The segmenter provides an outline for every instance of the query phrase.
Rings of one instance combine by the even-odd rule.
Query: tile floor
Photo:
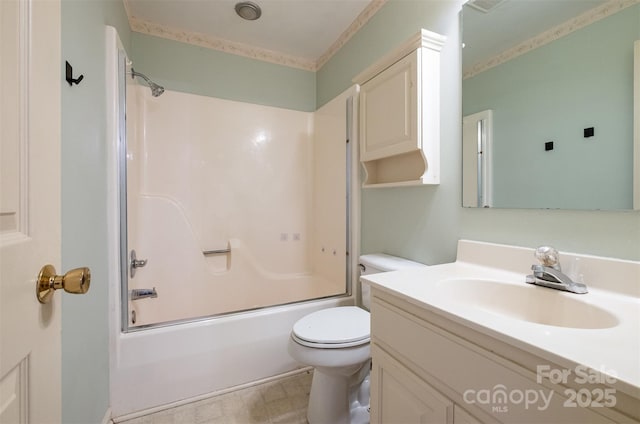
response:
[[[233,392],[227,393],[177,407],[122,422],[122,424],[248,424],[254,423],[267,424],[285,423],[289,424],[306,424],[306,413],[312,377],[312,371],[306,371],[301,373]]]

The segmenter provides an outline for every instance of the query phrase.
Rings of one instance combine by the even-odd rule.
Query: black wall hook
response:
[[[73,78],[73,69],[71,65],[70,65],[68,61],[66,61],[66,80],[69,84],[71,87],[74,83],[78,84],[83,80],[84,76],[82,75],[81,75],[76,79]]]

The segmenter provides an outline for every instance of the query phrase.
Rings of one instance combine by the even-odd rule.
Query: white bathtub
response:
[[[129,418],[151,409],[182,401],[196,400],[222,390],[301,368],[287,353],[287,341],[294,322],[306,314],[323,308],[353,304],[352,296],[267,308],[256,311],[189,323],[119,334],[112,347],[111,382],[111,406],[113,418]]]

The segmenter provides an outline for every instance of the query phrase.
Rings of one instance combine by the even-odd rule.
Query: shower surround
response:
[[[147,87],[130,82],[127,89],[127,185],[128,247],[148,262],[129,278],[128,290],[157,288],[158,297],[129,300],[129,326],[141,326],[216,315],[342,294],[346,293],[346,170],[344,132],[334,141],[323,139],[324,125],[315,126],[315,114],[170,91],[153,98]],[[229,249],[228,253],[206,254],[202,252]]]

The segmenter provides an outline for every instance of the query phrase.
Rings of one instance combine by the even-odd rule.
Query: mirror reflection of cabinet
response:
[[[357,76],[353,81],[360,84],[360,156],[366,172],[364,187],[382,187],[427,184],[439,184],[439,149],[440,63],[439,54],[446,37],[423,30],[414,37]]]

